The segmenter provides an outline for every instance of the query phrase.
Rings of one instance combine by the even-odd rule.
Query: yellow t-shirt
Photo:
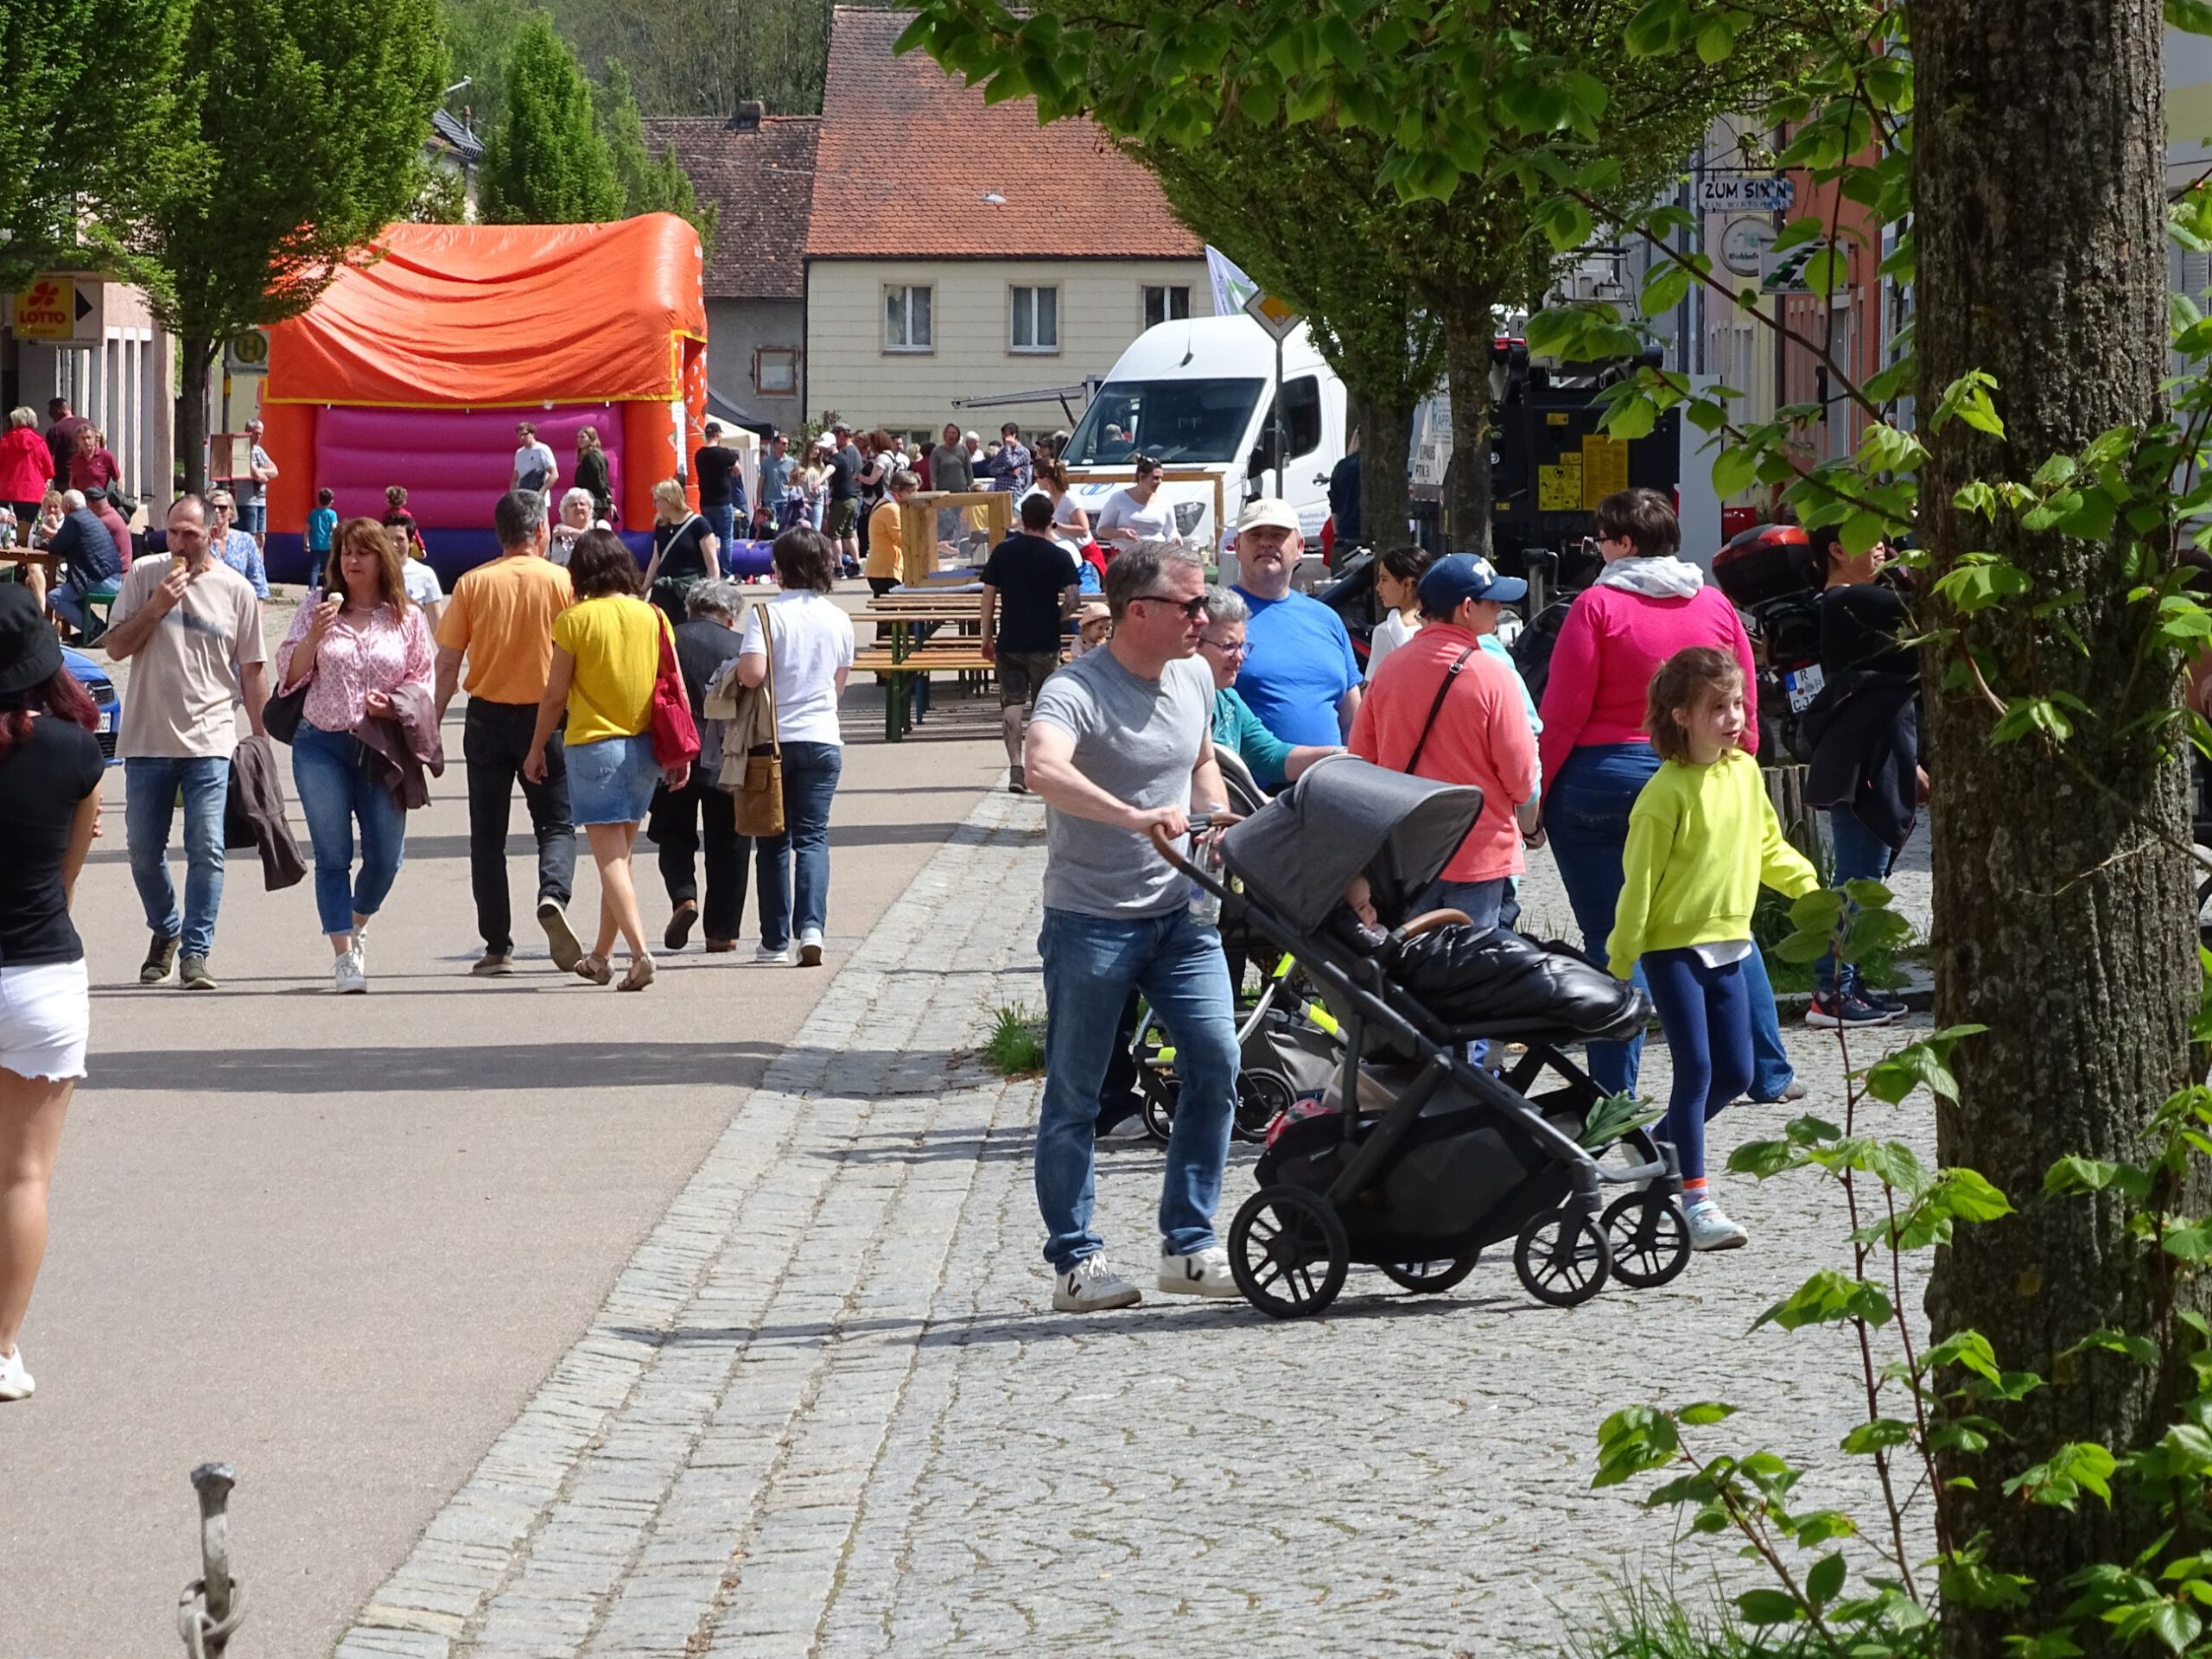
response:
[[[532,554],[504,555],[465,573],[455,584],[435,634],[440,646],[466,651],[466,690],[472,698],[504,703],[536,705],[544,695],[550,663],[555,620],[574,601],[569,571]]]
[[[900,510],[895,502],[887,500],[874,509],[869,518],[868,552],[862,574],[867,577],[897,580],[902,576],[902,537]]]
[[[619,594],[587,599],[563,611],[555,621],[551,642],[576,658],[568,700],[564,743],[574,745],[638,734],[649,724],[652,693],[659,666],[661,638],[667,626],[659,610],[638,599]]]

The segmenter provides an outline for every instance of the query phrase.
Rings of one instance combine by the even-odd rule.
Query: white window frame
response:
[[[1139,285],[1138,325],[1141,331],[1155,325],[1149,317],[1147,297],[1149,291],[1157,290],[1163,295],[1161,323],[1188,319],[1192,315],[1191,308],[1193,289],[1192,283],[1145,283]],[[1184,296],[1184,316],[1178,318],[1173,314],[1173,295],[1179,289]]]
[[[763,396],[796,397],[798,392],[798,350],[794,347],[763,346],[755,349],[753,378],[755,391]],[[787,384],[770,385],[765,373],[772,362],[785,370]]]
[[[1008,284],[1008,353],[1023,356],[1058,356],[1062,350],[1060,324],[1062,308],[1060,287],[1052,283]],[[1027,296],[1029,323],[1033,339],[1038,308],[1035,296],[1041,292],[1050,292],[1052,296],[1052,337],[1050,344],[1020,344],[1017,334]]]
[[[933,285],[922,283],[887,283],[882,286],[883,308],[882,353],[888,355],[923,355],[934,353],[934,328],[935,313]],[[912,341],[915,308],[912,296],[918,292],[928,296],[925,303],[928,326],[926,336],[917,344]],[[902,309],[906,341],[893,340],[889,305],[893,296],[904,296]]]

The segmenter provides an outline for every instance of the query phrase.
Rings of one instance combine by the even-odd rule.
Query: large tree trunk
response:
[[[1451,550],[1490,556],[1493,494],[1491,466],[1493,404],[1490,359],[1495,338],[1495,298],[1486,291],[1468,288],[1448,291],[1441,305],[1452,425],[1452,452],[1446,475],[1443,509],[1444,526]]]
[[[1390,397],[1370,397],[1365,400],[1361,454],[1361,511],[1363,540],[1380,551],[1407,542],[1411,508],[1409,471],[1411,438],[1415,404],[1400,400],[1405,394],[1395,391]]]
[[[2125,727],[2133,712],[2173,696],[2170,676],[2132,673],[2142,607],[2126,603],[2131,582],[2109,547],[1974,520],[1948,504],[1969,479],[2024,479],[2053,453],[2075,451],[2107,428],[2156,419],[2166,361],[2160,0],[1914,0],[1909,22],[1918,76],[1916,207],[1921,408],[1968,370],[1991,372],[2006,435],[1997,440],[1954,421],[1933,435],[1920,498],[1938,574],[1971,549],[1995,549],[2031,574],[2037,599],[2078,588],[2086,598],[2068,613],[2089,646],[2084,657],[2020,601],[1980,629],[2000,693],[2070,691],[2092,707],[2062,756],[2036,739],[1993,746],[1987,702],[1942,688],[1945,659],[1932,661],[1927,683],[1939,1022],[1987,1025],[1956,1051],[1960,1101],[1937,1117],[1941,1161],[1980,1170],[2011,1197],[2016,1216],[1961,1233],[1938,1259],[1927,1303],[1937,1334],[1974,1328],[1992,1340],[2002,1364],[2054,1381],[2001,1415],[2012,1438],[1946,1471],[1977,1483],[1949,1496],[1960,1543],[1986,1530],[1992,1566],[2032,1580],[2031,1606],[2012,1617],[1946,1602],[1947,1655],[1998,1659],[2007,1630],[2038,1628],[2071,1598],[2061,1580],[2089,1560],[2126,1560],[2144,1541],[2139,1514],[2086,1500],[2071,1514],[2005,1497],[2004,1479],[2069,1440],[2125,1447],[2152,1429],[2143,1374],[2105,1354],[2062,1363],[2061,1351],[2098,1326],[2143,1326],[2145,1283],[2116,1202],[2041,1198],[2044,1173],[2063,1154],[2137,1158],[2145,1120],[2187,1077],[2189,1016],[2196,992],[2195,910],[2183,856],[2165,836],[2184,841],[2183,767]]]
[[[209,435],[209,397],[212,371],[219,348],[217,341],[185,335],[179,341],[180,385],[175,424],[176,467],[188,492],[204,493],[207,487],[207,441]]]

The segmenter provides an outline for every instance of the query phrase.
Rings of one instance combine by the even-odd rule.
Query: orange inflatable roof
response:
[[[386,256],[365,268],[345,271],[306,314],[272,327],[266,398],[276,402],[410,407],[492,406],[682,397],[682,339],[706,337],[700,239],[688,221],[658,213],[614,223],[549,226],[391,226],[378,241]]]

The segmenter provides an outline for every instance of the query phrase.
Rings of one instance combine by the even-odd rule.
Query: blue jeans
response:
[[[734,501],[715,505],[702,505],[701,512],[712,533],[717,537],[720,549],[718,558],[721,568],[727,571],[735,520],[735,508]]]
[[[1826,810],[1834,861],[1832,884],[1840,890],[1851,879],[1885,880],[1896,855],[1891,848],[1866,829],[1850,808],[1839,806]],[[1840,963],[1832,950],[1820,958],[1816,967],[1816,982],[1821,992],[1834,990],[1839,981],[1854,988],[1862,982],[1856,964]]]
[[[225,864],[225,813],[231,771],[228,757],[150,757],[125,759],[126,837],[132,874],[150,931],[162,938],[180,938],[181,956],[204,957],[209,956],[223,887]],[[187,865],[183,916],[180,918],[167,856],[174,810],[181,793],[184,808],[184,838]]]
[[[1409,908],[1407,919],[1438,908],[1459,909],[1466,914],[1476,929],[1487,931],[1502,925],[1503,907],[1510,894],[1510,877],[1502,877],[1478,881],[1447,881],[1440,878],[1426,887]]]
[[[1044,1256],[1057,1272],[1065,1272],[1103,1247],[1091,1224],[1094,1207],[1094,1140],[1119,1014],[1132,990],[1141,991],[1175,1045],[1179,1083],[1158,1220],[1166,1250],[1187,1255],[1216,1243],[1211,1217],[1218,1202],[1235,1102],[1238,1062],[1232,994],[1218,932],[1179,906],[1162,917],[1120,921],[1047,907],[1039,939],[1047,1007],[1046,1080],[1036,1141],[1035,1187],[1046,1232]]]
[[[267,510],[265,499],[239,503],[239,528],[259,541],[265,536]]]
[[[787,947],[794,935],[825,930],[830,866],[827,831],[832,801],[842,772],[842,746],[820,742],[787,742],[781,745],[785,833],[756,841],[756,876],[763,944],[773,950]]]
[[[1641,960],[1673,1061],[1673,1085],[1666,1117],[1657,1135],[1675,1147],[1685,1181],[1705,1178],[1705,1124],[1746,1089],[1753,1071],[1751,986],[1744,967],[1758,954],[1716,968],[1705,965],[1692,949],[1647,952]]]
[[[1630,810],[1638,793],[1661,763],[1646,743],[1577,747],[1546,788],[1545,826],[1587,955],[1604,962],[1624,877],[1622,865]],[[1763,960],[1756,950],[1742,966],[1754,1025],[1751,1095],[1760,1100],[1778,1099],[1795,1077],[1782,1044],[1773,996]],[[1642,1048],[1641,1036],[1625,1042],[1588,1044],[1588,1066],[1592,1079],[1608,1093],[1633,1092],[1637,1077]],[[1649,990],[1645,972],[1639,963],[1633,981]]]
[[[390,891],[403,859],[406,813],[395,796],[372,776],[364,745],[349,733],[330,733],[302,719],[292,745],[294,776],[314,852],[315,898],[321,930],[327,935],[346,935],[354,931],[354,917],[375,916]],[[359,825],[360,870],[357,881],[353,875],[355,822]]]

